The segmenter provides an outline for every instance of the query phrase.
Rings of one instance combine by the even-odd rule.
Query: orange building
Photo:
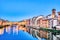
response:
[[[26,25],[30,25],[30,19],[27,19],[26,21]]]
[[[38,20],[38,23],[39,27],[46,28],[50,27],[49,26],[49,20],[48,19],[44,19],[42,18]],[[42,31],[41,29],[40,33],[40,37],[48,38],[48,32]]]
[[[0,19],[0,25],[4,24],[3,23],[2,19],[1,21]]]
[[[37,25],[40,27],[42,27],[43,19],[42,17],[41,19],[37,20]]]

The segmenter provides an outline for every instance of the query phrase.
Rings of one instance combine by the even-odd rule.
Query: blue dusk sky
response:
[[[47,16],[45,15],[51,14],[51,10],[54,8],[58,11],[56,12],[60,11],[60,0],[0,0],[0,18],[11,21],[21,21],[19,20],[27,19],[31,18],[35,16],[42,15]]]

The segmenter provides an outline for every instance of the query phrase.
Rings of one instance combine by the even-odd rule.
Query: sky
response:
[[[47,16],[45,15],[51,14],[51,11],[54,7],[58,13],[59,10],[60,12],[60,0],[0,0],[0,18],[11,21],[20,21],[24,19],[28,19],[34,17],[35,16],[42,15]]]

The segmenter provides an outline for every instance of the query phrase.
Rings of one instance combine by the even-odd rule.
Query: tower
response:
[[[52,18],[55,18],[56,14],[56,9],[52,9]]]

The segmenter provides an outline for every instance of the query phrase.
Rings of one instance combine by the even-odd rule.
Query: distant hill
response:
[[[4,21],[8,22],[10,21],[6,20],[0,18],[0,21]]]

